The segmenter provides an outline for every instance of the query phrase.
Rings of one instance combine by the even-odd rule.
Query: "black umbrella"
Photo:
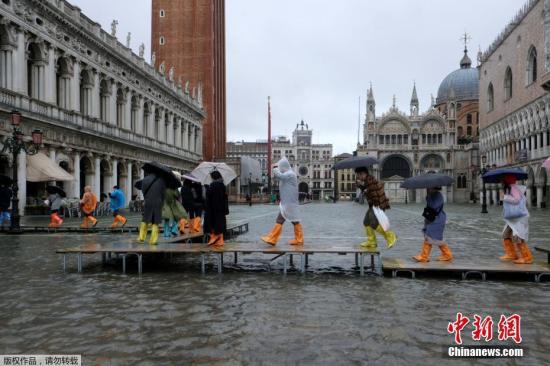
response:
[[[483,180],[487,183],[500,183],[502,177],[506,175],[511,175],[515,176],[517,180],[524,180],[528,179],[528,174],[518,168],[498,168],[500,169],[495,169],[488,172],[483,175]]]
[[[427,173],[419,175],[407,179],[401,184],[401,188],[412,189],[432,188],[436,187],[449,186],[454,183],[454,179],[451,177],[443,174],[437,173]]]
[[[0,175],[0,185],[10,185],[14,182],[13,181],[10,177],[4,175]]]
[[[145,163],[142,168],[146,172],[148,172],[156,174],[164,178],[168,187],[177,188],[181,186],[181,181],[173,172],[170,168],[162,164],[155,161],[150,161],[152,162]]]
[[[66,196],[66,194],[64,190],[57,186],[53,186],[51,185],[46,187],[46,191],[50,194],[58,194],[63,198],[67,197]]]
[[[134,185],[135,188],[141,191],[142,189],[142,180],[139,180],[135,182]]]
[[[337,162],[333,167],[334,170],[347,169],[352,169],[361,167],[365,167],[367,168],[373,165],[378,164],[378,160],[373,157],[369,156],[353,156],[355,157],[348,158],[344,160]]]

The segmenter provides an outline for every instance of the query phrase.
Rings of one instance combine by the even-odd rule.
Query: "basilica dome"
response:
[[[439,87],[436,103],[438,105],[446,102],[450,100],[462,101],[469,100],[477,100],[479,97],[479,72],[477,68],[471,68],[471,61],[467,54],[467,50],[464,50],[464,56],[460,63],[460,68],[450,73],[441,83]]]

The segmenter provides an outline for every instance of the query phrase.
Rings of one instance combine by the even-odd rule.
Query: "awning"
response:
[[[47,156],[41,152],[34,155],[26,155],[27,169],[27,181],[34,182],[63,181],[71,181],[75,178],[59,166]]]

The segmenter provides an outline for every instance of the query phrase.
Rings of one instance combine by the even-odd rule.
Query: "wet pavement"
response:
[[[309,273],[282,275],[282,262],[274,262],[272,273],[254,256],[244,258],[243,265],[228,267],[221,276],[212,271],[201,276],[197,258],[183,258],[173,265],[144,261],[144,274],[140,277],[130,265],[128,275],[121,275],[120,267],[102,266],[99,257],[86,261],[83,274],[62,272],[60,257],[55,254],[55,249],[90,243],[132,239],[128,234],[68,234],[32,234],[20,236],[0,236],[0,274],[2,281],[0,300],[0,353],[82,354],[85,365],[290,364],[387,364],[392,365],[431,364],[510,364],[541,365],[550,362],[548,331],[550,327],[550,284],[521,281],[461,281],[445,278],[425,278],[414,280],[399,278],[360,277],[352,269],[352,256],[311,256]],[[445,330],[458,311],[471,317],[476,314],[493,316],[496,324],[501,314],[522,314],[522,333],[525,358],[515,360],[451,360],[444,355],[444,347],[452,345],[452,336]],[[445,237],[457,258],[477,260],[491,259],[501,254],[500,233],[503,225],[500,208],[490,207],[490,214],[481,216],[479,206],[451,205],[445,208],[449,219]],[[364,240],[361,224],[366,207],[346,202],[335,204],[310,204],[302,206],[306,245],[355,244]],[[400,240],[390,251],[381,246],[382,256],[408,258],[419,250],[422,240],[422,205],[397,205],[387,213]],[[271,228],[277,213],[277,206],[231,206],[231,220],[249,219],[250,232],[236,239],[240,242],[254,242]],[[550,211],[532,211],[530,245],[550,245]],[[471,329],[469,325],[462,333],[466,344],[478,344],[471,340]],[[291,225],[285,225],[282,241],[292,237]],[[547,260],[545,255],[535,254],[538,260]],[[502,344],[492,340],[491,345]]]

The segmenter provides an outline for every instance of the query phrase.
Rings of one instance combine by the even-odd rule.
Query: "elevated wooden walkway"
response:
[[[223,269],[224,254],[233,254],[234,264],[238,263],[239,254],[249,254],[254,253],[272,255],[271,261],[281,258],[283,259],[283,270],[286,274],[288,267],[288,260],[295,256],[300,256],[300,272],[305,273],[310,255],[332,254],[341,255],[354,254],[356,268],[357,266],[361,275],[368,273],[382,274],[381,262],[379,252],[365,249],[357,246],[311,247],[293,246],[285,244],[272,246],[262,243],[226,243],[224,247],[220,248],[211,247],[204,244],[184,244],[162,243],[154,245],[135,243],[95,244],[84,245],[77,247],[57,250],[56,252],[63,255],[63,269],[67,270],[67,257],[71,255],[76,256],[78,273],[83,271],[83,255],[101,254],[104,262],[114,254],[122,257],[123,274],[126,272],[126,257],[132,255],[137,257],[138,263],[138,273],[142,274],[143,260],[143,254],[187,254],[201,256],[201,272],[206,273],[206,259],[213,256],[217,259],[217,269],[220,274]],[[368,255],[370,262],[365,267],[365,259]]]
[[[62,226],[58,228],[50,228],[46,226],[23,226],[19,232],[13,232],[6,228],[0,229],[0,234],[17,234],[34,233],[38,234],[42,233],[47,234],[63,233],[84,234],[102,233],[113,234],[136,233],[140,230],[138,226],[128,226],[113,229],[109,227],[95,227],[83,229],[78,226],[70,226]],[[239,221],[229,222],[227,226],[227,236],[230,238],[248,232],[249,228],[249,224],[248,221],[241,220]]]
[[[417,272],[432,273],[445,273],[450,274],[457,273],[461,274],[463,281],[473,275],[478,275],[482,280],[486,280],[488,274],[522,274],[533,275],[536,282],[540,281],[541,277],[546,276],[550,276],[550,264],[544,263],[537,263],[520,265],[509,262],[503,262],[496,259],[483,260],[479,259],[474,262],[459,259],[455,259],[450,262],[443,262],[434,260],[426,263],[419,263],[411,259],[387,258],[382,258],[383,271],[391,271],[392,277],[396,277],[400,273],[409,273],[411,278],[415,278]]]

